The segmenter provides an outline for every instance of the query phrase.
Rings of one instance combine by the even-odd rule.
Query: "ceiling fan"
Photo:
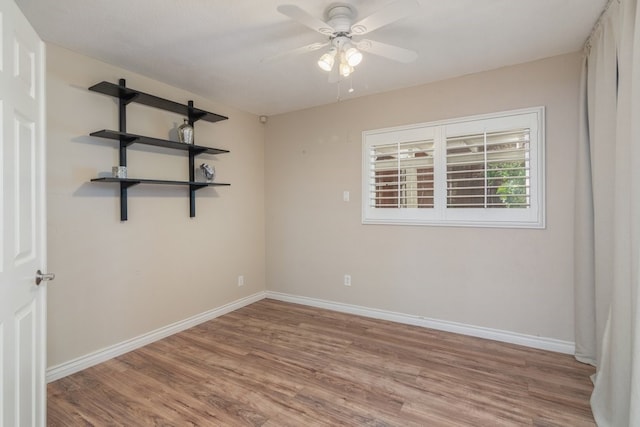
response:
[[[330,72],[329,81],[333,82],[337,81],[342,77],[348,77],[363,58],[362,51],[404,63],[413,62],[417,57],[417,53],[411,50],[368,39],[356,40],[361,36],[415,13],[419,7],[417,0],[397,0],[365,18],[355,22],[357,11],[354,6],[346,3],[334,3],[328,6],[325,12],[324,21],[314,17],[295,5],[287,4],[278,6],[277,10],[281,13],[315,31],[328,37],[328,41],[321,43],[315,43],[275,55],[271,59],[318,50],[328,46],[328,50],[318,59],[318,65],[322,70]],[[334,67],[337,62],[338,66]]]

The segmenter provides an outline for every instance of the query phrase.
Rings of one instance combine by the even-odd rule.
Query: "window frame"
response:
[[[364,131],[362,135],[362,224],[368,224],[451,226],[514,228],[546,228],[545,210],[545,106],[535,107],[401,126]],[[447,168],[446,149],[447,137],[454,137],[483,130],[489,132],[512,129],[523,126],[530,130],[528,159],[530,188],[529,193],[530,206],[526,208],[447,208]],[[424,140],[432,137],[434,141],[433,177],[434,181],[433,195],[434,201],[434,208],[376,208],[371,206],[371,176],[370,149],[378,145]]]

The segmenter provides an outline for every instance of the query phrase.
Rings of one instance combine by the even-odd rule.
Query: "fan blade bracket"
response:
[[[354,24],[351,28],[351,34],[356,35],[362,35],[367,33],[368,32],[366,27],[364,25],[360,24]]]
[[[308,52],[318,50],[324,47],[329,45],[329,43],[327,42],[322,43],[318,42],[317,43],[313,43],[298,49],[302,50],[303,49]],[[303,53],[305,52],[301,52],[299,53]]]
[[[372,44],[371,40],[365,39],[355,43],[355,44],[358,49],[366,52],[367,51],[371,48]]]

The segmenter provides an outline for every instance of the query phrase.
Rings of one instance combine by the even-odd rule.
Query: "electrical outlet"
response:
[[[343,190],[343,201],[345,202],[349,202],[350,200],[350,192],[345,190],[344,192]]]
[[[237,287],[244,286],[244,277],[243,275],[239,275],[237,281]]]
[[[347,274],[345,274],[344,277],[344,285],[347,286],[351,286],[351,275]]]

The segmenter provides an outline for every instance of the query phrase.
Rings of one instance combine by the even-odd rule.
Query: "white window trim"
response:
[[[419,225],[470,227],[527,228],[537,228],[542,229],[546,227],[545,201],[545,107],[536,107],[416,124],[367,131],[363,131],[362,168],[362,224]],[[530,175],[531,179],[530,208],[523,209],[447,208],[442,201],[446,200],[446,136],[462,132],[467,128],[477,128],[480,121],[495,124],[503,122],[507,125],[517,123],[527,122],[531,127],[530,144]],[[412,208],[374,208],[370,206],[369,150],[373,146],[393,140],[403,142],[421,138],[435,138],[434,156],[440,167],[434,167],[434,199],[439,202],[431,209]]]

